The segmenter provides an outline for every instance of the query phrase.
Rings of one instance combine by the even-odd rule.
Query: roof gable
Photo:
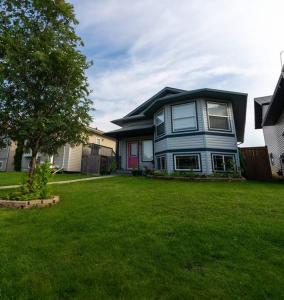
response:
[[[143,111],[147,108],[146,107],[156,100],[170,95],[174,95],[179,93],[186,92],[185,90],[178,89],[169,87],[165,87],[153,96],[146,101],[144,102],[132,111],[125,116],[125,117],[129,117],[133,116],[138,115]]]

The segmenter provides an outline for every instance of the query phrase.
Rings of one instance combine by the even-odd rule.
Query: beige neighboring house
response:
[[[17,143],[13,142],[12,143],[4,148],[1,148],[0,151],[0,172],[7,171],[13,171],[14,169],[14,157],[16,149],[16,144]]]
[[[56,155],[50,157],[49,155],[39,154],[38,161],[43,162],[47,160],[51,162],[56,168],[61,169],[66,172],[81,172],[81,165],[83,149],[84,145],[82,144],[78,146],[73,147],[67,143],[64,147],[61,147]],[[105,136],[103,131],[90,127],[89,130],[90,134],[89,139],[89,144],[93,144],[98,145],[112,149],[114,153],[116,149],[116,143],[115,139]],[[31,156],[31,153],[27,153],[23,155],[22,162],[22,170],[24,171],[29,169],[30,160]]]

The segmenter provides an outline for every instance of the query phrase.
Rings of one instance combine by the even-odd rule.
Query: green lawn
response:
[[[13,185],[21,184],[23,180],[23,179],[27,174],[24,172],[0,172],[0,186]],[[86,175],[78,173],[64,173],[62,174],[58,174],[52,175],[52,177],[50,181],[59,181],[77,179],[91,177],[91,175]]]
[[[53,186],[54,193],[61,196],[61,203],[51,208],[24,210],[0,210],[0,299],[6,299],[219,299],[284,299],[284,184],[250,182],[230,183],[197,183],[153,180],[144,178],[126,177],[116,177],[95,181]]]

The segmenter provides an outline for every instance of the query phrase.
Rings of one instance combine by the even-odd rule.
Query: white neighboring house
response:
[[[3,148],[0,148],[0,172],[7,171],[13,171],[14,169],[14,157],[16,149],[16,144],[17,143],[13,142],[10,144]]]
[[[81,165],[83,148],[83,144],[73,147],[67,143],[64,147],[61,147],[56,155],[50,156],[40,153],[37,158],[38,162],[50,161],[57,169],[61,169],[66,172],[81,172]],[[96,128],[92,128],[88,128],[90,133],[89,140],[89,144],[95,144],[110,148],[115,152],[116,144],[115,140],[111,138],[104,136],[104,132],[99,130]],[[22,160],[22,170],[26,172],[29,168],[31,157],[31,153],[24,153]]]
[[[254,99],[255,117],[255,129],[261,129],[262,127],[266,146],[268,149],[269,156],[272,173],[274,177],[283,178],[284,176],[284,68],[283,68],[279,79],[274,92],[273,96],[260,97]]]

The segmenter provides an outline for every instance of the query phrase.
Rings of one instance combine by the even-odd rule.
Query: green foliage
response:
[[[35,170],[34,177],[32,184],[29,184],[25,179],[19,191],[15,192],[12,193],[8,195],[8,199],[19,200],[45,199],[49,198],[51,196],[47,184],[51,176],[51,172],[50,163],[46,162],[42,164],[37,166]]]
[[[85,72],[91,64],[86,59],[79,49],[83,44],[80,38],[76,35],[74,26],[78,23],[75,17],[73,6],[69,3],[63,0],[58,1],[50,0],[41,1],[37,0],[1,0],[0,5],[0,112],[1,143],[8,137],[15,141],[25,141],[25,147],[32,150],[34,158],[38,152],[50,154],[56,153],[57,149],[67,143],[74,145],[86,142],[87,138],[87,127],[91,120],[90,113],[92,102],[88,97],[90,92]]]

